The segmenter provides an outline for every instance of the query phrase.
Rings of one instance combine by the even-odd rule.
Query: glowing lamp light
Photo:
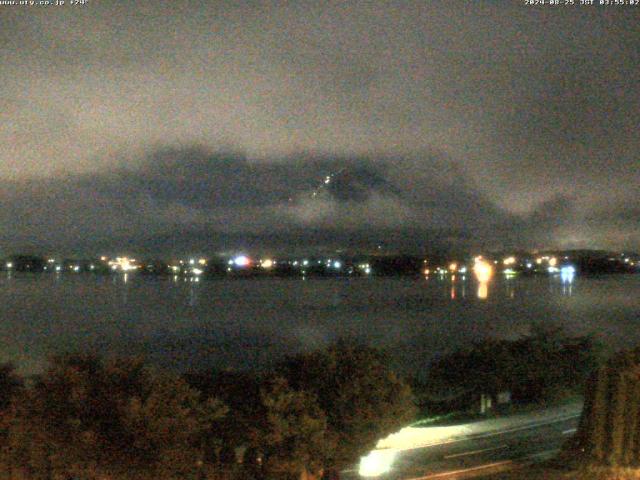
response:
[[[192,271],[193,274],[196,275],[200,275],[205,271],[199,268],[193,268]]]
[[[245,255],[241,255],[236,257],[233,261],[234,264],[239,267],[245,267],[249,265],[251,263],[249,258]]]
[[[511,256],[504,259],[503,262],[504,265],[512,265],[516,263],[516,258],[513,256]]]
[[[489,282],[493,275],[493,266],[489,263],[483,260],[476,260],[475,264],[473,269],[477,279],[480,283],[484,283]]]
[[[556,258],[555,257],[551,257],[548,262],[550,267],[555,267],[557,264],[558,263]]]
[[[264,259],[266,260],[262,260],[261,265],[263,268],[267,269],[272,268],[274,264],[273,260],[269,259]]]
[[[333,263],[333,267],[336,269],[340,269],[342,267],[342,263],[339,261],[334,261]]]
[[[458,267],[457,263],[454,262],[449,265],[449,270],[452,272],[456,272]]]
[[[381,449],[379,450],[374,450],[367,455],[368,456],[361,457],[359,468],[359,475],[363,477],[378,477],[390,471],[396,456],[396,451],[389,449]]]
[[[13,268],[13,264],[12,262],[8,262],[7,264],[6,262],[6,268],[10,269]]]

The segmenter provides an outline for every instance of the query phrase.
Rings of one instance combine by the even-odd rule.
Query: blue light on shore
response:
[[[564,283],[572,283],[574,279],[576,271],[575,267],[572,265],[566,265],[562,267],[561,267],[560,271],[561,281]]]

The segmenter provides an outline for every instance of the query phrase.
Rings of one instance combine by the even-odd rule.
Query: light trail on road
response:
[[[465,472],[478,472],[485,469],[489,470],[497,464],[502,466],[504,462],[530,462],[537,458],[546,457],[558,451],[569,435],[575,432],[581,404],[576,403],[567,406],[536,412],[447,427],[408,427],[380,441],[377,448],[362,458],[358,472],[360,477],[386,479],[443,478],[449,475],[457,478]]]

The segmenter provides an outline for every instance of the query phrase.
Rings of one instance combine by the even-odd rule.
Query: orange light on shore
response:
[[[481,283],[485,283],[491,280],[493,273],[493,266],[489,263],[483,260],[476,260],[473,269],[477,279]]]

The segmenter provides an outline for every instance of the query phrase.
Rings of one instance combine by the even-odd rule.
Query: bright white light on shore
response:
[[[336,261],[333,263],[333,267],[336,269],[340,269],[342,267],[342,263],[340,261]]]
[[[266,260],[262,260],[261,265],[263,268],[267,269],[272,268],[274,264],[273,260],[269,259],[264,259]]]
[[[193,268],[192,271],[193,274],[196,275],[200,275],[205,271],[199,268]]]
[[[13,268],[13,264],[12,262],[8,262],[7,264],[6,262],[6,268],[10,269]]]
[[[476,260],[473,269],[477,279],[481,283],[486,283],[492,278],[493,274],[493,266],[489,263],[483,260]]]
[[[361,457],[359,468],[359,475],[363,477],[376,477],[384,474],[390,471],[396,456],[396,450],[385,449],[383,450],[374,450],[364,457]]]
[[[250,264],[250,260],[247,256],[243,255],[241,255],[236,257],[233,261],[235,265],[241,267],[245,267],[249,265]]]

